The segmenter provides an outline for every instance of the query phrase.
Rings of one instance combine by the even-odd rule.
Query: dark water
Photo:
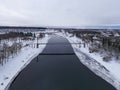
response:
[[[75,54],[73,55],[40,55],[33,60],[32,61],[18,76],[15,80],[11,86],[9,90],[116,90],[115,88],[105,81],[96,75],[83,65],[80,62],[76,56]],[[66,43],[66,45],[50,45],[48,44],[43,53],[74,53],[72,48],[68,41],[65,39],[61,37],[57,36],[53,36],[49,41],[49,43],[62,43]]]

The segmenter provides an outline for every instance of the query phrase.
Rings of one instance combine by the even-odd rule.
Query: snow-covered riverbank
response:
[[[117,71],[113,69],[113,70],[110,68],[114,67],[112,68],[116,67],[116,69],[120,67],[117,65],[118,66],[114,66],[115,63],[113,63],[109,64],[111,63],[106,63],[106,65],[104,61],[102,62],[100,62],[98,61],[103,59],[99,57],[97,57],[98,55],[93,56],[87,53],[84,52],[87,50],[81,50],[78,46],[74,45],[71,46],[73,47],[74,51],[82,63],[86,66],[97,75],[99,76],[111,84],[119,90],[120,90],[120,82],[119,77],[115,76],[119,70]],[[72,43],[75,42],[71,39],[67,39]]]
[[[31,61],[31,60],[37,56],[38,54],[42,52],[46,45],[40,45],[39,48],[36,48],[27,46],[22,48],[21,52],[18,53],[20,54],[16,54],[18,55],[12,58],[12,57],[9,58],[9,62],[8,62],[2,66],[1,64],[0,66],[0,90],[7,90],[7,88],[13,80],[19,73],[20,71],[26,67],[26,65],[28,65]],[[48,36],[46,36],[46,37],[38,41],[38,42],[47,43],[50,37]],[[35,43],[36,43],[36,41],[32,42]]]
[[[119,78],[120,73],[119,71],[120,67],[120,63],[114,61],[108,62],[104,62],[102,58],[104,58],[98,53],[99,54],[95,53],[89,53],[89,51],[87,47],[86,48],[83,46],[79,47],[79,45],[75,45],[73,44],[72,46],[74,50],[74,51],[82,63],[86,66],[97,75],[99,76],[111,84],[116,88],[119,90],[120,90],[120,76]],[[9,58],[9,62],[4,65],[5,66],[0,66],[0,90],[6,90],[6,86],[7,88],[13,80],[25,66],[29,64],[33,58],[35,58],[38,54],[42,52],[46,45],[41,45],[39,48],[29,47],[28,46],[23,48],[22,49],[20,53],[16,56],[13,58]],[[79,39],[76,37],[69,37],[69,35],[65,35],[64,33],[58,33],[57,35],[63,36],[64,37],[69,40],[70,43],[78,43]],[[38,41],[40,42],[47,43],[50,37],[46,37],[43,39]],[[36,43],[35,41],[34,43]]]
[[[103,57],[98,53],[99,54],[95,53],[89,53],[89,49],[87,48],[88,47],[84,48],[84,45],[79,46],[79,45],[72,44],[72,46],[74,50],[74,51],[82,63],[86,66],[97,75],[99,76],[111,84],[118,90],[120,90],[120,76],[119,78],[120,74],[119,70],[120,68],[120,63],[114,61],[108,62],[103,61]],[[79,43],[77,42],[81,40],[76,37],[69,37],[69,33],[67,36],[65,33],[58,33],[58,35],[62,36],[69,40],[70,43]]]

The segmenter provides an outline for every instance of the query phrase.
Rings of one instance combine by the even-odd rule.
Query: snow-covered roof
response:
[[[93,38],[94,39],[98,39],[95,35]]]
[[[120,36],[118,33],[115,33],[114,36],[116,37]]]

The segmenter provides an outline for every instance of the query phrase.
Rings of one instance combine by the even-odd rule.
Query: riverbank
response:
[[[107,82],[96,75],[91,71],[84,65],[80,62],[78,57],[75,54],[73,49],[68,40],[63,37],[57,35],[53,35],[49,41],[48,41],[47,45],[43,51],[42,54],[46,54],[47,55],[41,55],[41,54],[36,58],[33,59],[22,71],[17,77],[11,85],[9,89],[10,90],[82,90],[80,89],[85,90],[116,90],[113,86],[108,83]],[[69,55],[66,53],[72,53],[72,55],[69,54]],[[48,56],[47,53],[51,53],[51,55],[48,54]],[[51,45],[49,44],[54,43]]]
[[[108,63],[103,61],[99,54],[96,54],[92,53],[94,54],[89,53],[88,48],[84,48],[84,46],[79,47],[79,45],[72,45],[72,46],[74,50],[74,51],[78,57],[81,62],[82,63],[86,66],[97,75],[99,76],[108,82],[112,85],[118,90],[120,90],[120,83],[119,72],[118,74],[119,70],[118,71],[120,64],[118,63],[113,63],[115,62]],[[61,33],[56,34],[64,37],[69,40],[70,43],[78,43],[79,39],[75,37],[69,37],[69,33],[67,36],[64,32],[62,33]]]
[[[111,72],[109,68],[105,67],[107,66],[101,63],[96,60],[97,58],[99,61],[99,57],[93,58],[95,57],[91,57],[91,55],[89,55],[86,53],[85,53],[81,50],[80,49],[78,46],[72,45],[72,46],[74,50],[74,51],[78,57],[80,61],[92,71],[97,75],[104,79],[105,80],[112,85],[118,90],[120,90],[120,85],[119,87],[120,83],[118,78],[113,75],[115,74]],[[68,40],[72,43],[74,43],[74,41],[69,39]]]
[[[7,88],[14,79],[20,72],[20,71],[26,67],[26,65],[28,65],[31,61],[32,59],[36,57],[39,53],[41,53],[46,46],[47,45],[43,45],[39,46],[39,48],[31,47],[27,46],[22,48],[22,49],[16,56],[12,58],[12,57],[9,58],[9,62],[8,62],[2,66],[1,64],[0,66],[0,90],[7,90]],[[38,42],[47,43],[50,37],[48,36],[46,36],[46,37],[38,41]],[[36,41],[32,42],[35,43],[36,43]]]
[[[23,68],[30,63],[32,59],[36,57],[38,54],[42,52],[46,45],[42,45],[39,49],[27,47],[23,48],[19,54],[15,57],[14,58],[10,58],[9,62],[5,65],[4,66],[0,66],[0,74],[1,72],[0,79],[0,90],[6,90],[6,86],[7,88],[10,84]],[[99,76],[111,84],[116,88],[119,90],[120,90],[120,85],[119,87],[120,83],[119,78],[115,77],[116,73],[108,67],[106,66],[107,64],[103,64],[102,62],[99,62],[100,58],[96,58],[91,55],[88,52],[87,54],[87,49],[83,48],[79,48],[79,46],[77,45],[72,45],[73,48],[80,61],[92,71],[97,75]],[[71,37],[67,36],[63,33],[59,33],[58,35],[62,36],[68,39],[70,43],[77,43],[77,41],[78,41],[76,37]],[[47,37],[43,39],[38,42],[42,42],[47,43],[49,38],[51,37]],[[113,64],[108,63],[109,66],[110,65],[114,64],[112,63]]]

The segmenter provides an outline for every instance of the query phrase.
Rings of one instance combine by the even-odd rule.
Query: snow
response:
[[[79,45],[72,45],[74,51],[82,63],[86,66],[97,75],[99,76],[111,84],[119,90],[120,90],[120,70],[119,72],[120,67],[120,63],[115,60],[110,60],[112,61],[108,62],[103,61],[103,57],[102,54],[98,53],[89,53],[89,49],[88,47],[84,47],[84,45],[82,44],[81,46]],[[11,57],[9,58],[9,62],[8,62],[2,66],[0,64],[0,90],[7,90],[7,86],[8,88],[10,84],[23,68],[30,63],[32,59],[36,57],[38,54],[42,52],[46,45],[42,45],[38,48],[30,47],[29,46],[22,48],[21,53],[20,51],[18,55],[13,58]],[[74,36],[72,38],[70,34],[65,34],[64,32],[62,33],[56,33],[56,34],[64,37],[69,40],[70,43],[81,43],[79,42],[84,43],[82,40]],[[48,36],[43,39],[39,40],[39,42],[47,43],[50,37]],[[27,43],[35,43],[38,41],[36,40],[33,42],[29,41],[24,43],[24,46]]]
[[[22,50],[17,54],[18,55],[12,58],[12,57],[9,58],[9,62],[8,62],[2,66],[1,64],[0,66],[0,90],[7,90],[7,87],[9,87],[9,85],[13,80],[19,73],[24,67],[25,69],[25,66],[29,64],[33,58],[35,58],[38,54],[42,52],[46,45],[43,45],[39,46],[39,48],[31,47],[27,46],[22,48]],[[47,43],[50,37],[48,36],[46,36],[46,37],[40,40],[38,41],[42,43]],[[31,43],[36,43],[36,39],[34,42],[28,42]]]
[[[116,32],[114,36],[116,37],[119,37],[120,35],[117,33]]]
[[[73,44],[72,46],[74,50],[74,51],[80,60],[82,64],[83,63],[86,66],[97,75],[99,76],[108,82],[112,85],[118,90],[120,90],[120,70],[119,72],[120,68],[120,63],[115,60],[110,60],[112,61],[108,62],[103,61],[103,56],[99,53],[89,53],[89,48],[87,47],[82,46],[84,45],[79,46],[81,45],[75,45]],[[80,39],[74,36],[75,37],[70,37],[70,35],[69,34],[65,34],[64,32],[62,33],[61,33],[56,34],[64,37],[69,40],[70,43],[79,43],[79,42],[83,43],[84,42]]]

